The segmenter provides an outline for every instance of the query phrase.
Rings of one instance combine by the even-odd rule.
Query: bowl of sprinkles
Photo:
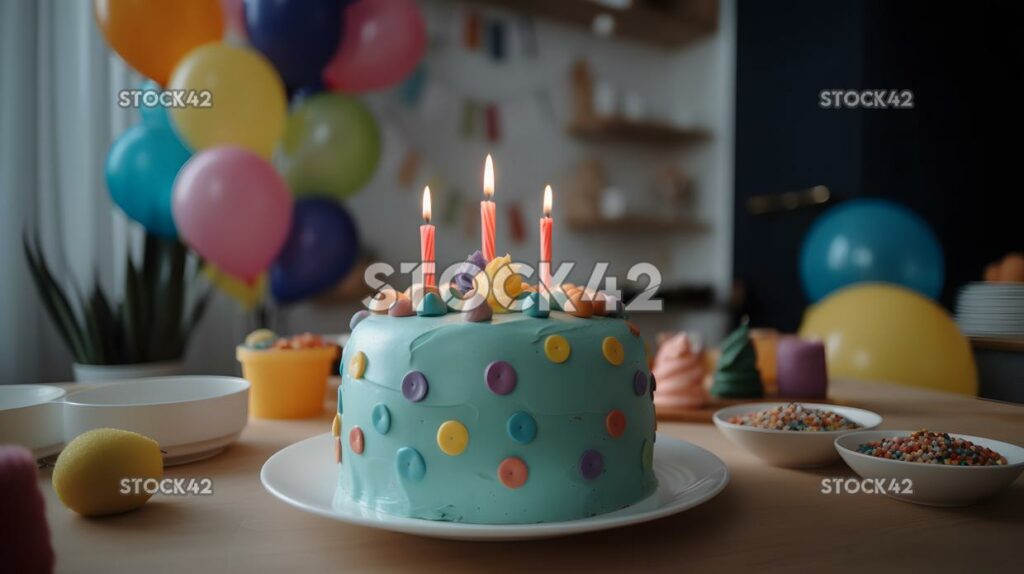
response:
[[[879,480],[884,484],[898,484],[900,488],[882,488],[878,490],[893,498],[914,503],[935,506],[966,506],[990,497],[1007,488],[1024,472],[1024,448],[1008,443],[975,436],[938,432],[923,429],[916,431],[860,431],[847,434],[835,439],[835,448],[844,461],[862,478]]]
[[[833,443],[838,436],[855,431],[876,428],[883,420],[878,414],[863,409],[827,404],[789,402],[791,403],[751,403],[721,409],[712,416],[716,427],[731,440],[765,462],[777,466],[793,468],[811,468],[829,465],[839,460]]]

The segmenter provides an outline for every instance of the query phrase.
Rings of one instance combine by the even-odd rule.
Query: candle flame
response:
[[[550,185],[547,185],[544,190],[543,203],[543,212],[545,217],[550,217],[552,208],[552,189]]]
[[[485,198],[489,200],[494,196],[494,174],[492,158],[490,154],[486,155],[483,184],[483,190]]]
[[[431,195],[430,191],[429,186],[426,186],[423,193],[422,208],[422,215],[425,222],[429,224],[430,223],[432,211],[431,210]]]

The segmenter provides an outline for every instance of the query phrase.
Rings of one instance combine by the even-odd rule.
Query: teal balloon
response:
[[[153,80],[148,80],[142,84],[141,89],[143,93],[139,103],[139,113],[143,123],[147,125],[170,127],[171,125],[167,108],[161,105],[158,99],[155,106],[147,106],[146,103],[153,103],[154,97],[146,94],[153,93],[157,94],[157,99],[162,92],[162,88]]]
[[[838,289],[859,282],[883,282],[901,285],[931,298],[937,298],[942,291],[945,270],[943,250],[935,234],[925,221],[909,209],[890,201],[878,199],[858,199],[845,202],[827,211],[816,220],[804,240],[800,256],[800,274],[805,291],[811,302],[817,302]]]
[[[274,162],[296,196],[327,195],[337,199],[350,196],[361,190],[373,176],[379,160],[381,149],[381,137],[377,123],[370,110],[357,99],[340,94],[324,92],[310,97],[299,104],[288,118],[279,151]]]
[[[122,134],[111,147],[106,162],[106,181],[112,199],[127,216],[141,224],[149,232],[166,238],[177,238],[177,232],[171,209],[171,199],[174,181],[179,170],[192,155],[168,126],[142,124],[133,127]]]

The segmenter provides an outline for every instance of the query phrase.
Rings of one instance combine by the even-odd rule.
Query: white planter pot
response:
[[[184,361],[167,361],[165,362],[158,362],[112,365],[91,365],[72,363],[75,382],[99,382],[152,377],[180,375],[184,373]]]

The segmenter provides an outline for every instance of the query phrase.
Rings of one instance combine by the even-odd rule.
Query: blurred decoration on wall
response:
[[[162,86],[166,86],[173,70],[184,56],[196,47],[221,40],[225,28],[220,3],[216,0],[178,0],[171,2],[108,0],[95,0],[93,4],[96,21],[108,44],[134,69]]]
[[[368,108],[355,98],[337,93],[320,93],[302,102],[288,118],[279,152],[275,159],[275,163],[297,196],[312,194],[344,198],[361,190],[373,176],[381,153],[381,137],[376,121]]]
[[[281,304],[295,303],[316,295],[338,284],[353,268],[359,252],[358,232],[353,217],[338,203],[328,198],[316,197],[305,197],[296,201],[291,229],[284,247],[270,268],[270,285],[274,299]]]
[[[293,89],[318,81],[325,66],[332,59],[342,39],[346,1],[340,0],[244,0],[244,14],[247,37],[250,44],[268,58],[280,75],[286,86]]]
[[[942,248],[934,233],[925,221],[908,209],[891,201],[876,199],[859,199],[846,202],[830,209],[819,217],[805,237],[800,256],[800,272],[805,292],[811,302],[817,302],[836,290],[859,282],[872,281],[901,285],[934,299],[942,290],[945,268]]]
[[[169,87],[182,92],[195,99],[185,106],[171,108],[170,113],[176,131],[194,151],[221,145],[231,145],[248,149],[266,158],[270,157],[283,131],[286,111],[286,94],[281,78],[267,59],[252,49],[224,44],[208,44],[189,53],[175,69]]]
[[[347,93],[359,93],[391,87],[399,82],[413,71],[423,55],[426,45],[426,27],[421,13],[413,0],[358,0],[346,9],[342,32],[335,52],[324,70],[323,79],[330,89]]]
[[[183,167],[175,183],[173,202],[174,219],[183,238],[207,260],[230,275],[250,283],[256,280],[279,253],[287,238],[292,216],[292,198],[286,183],[267,161],[250,151],[233,147],[219,147],[199,152]]]
[[[806,311],[799,333],[801,337],[821,340],[825,342],[829,376],[882,381],[972,395],[976,395],[978,390],[977,371],[969,343],[947,312],[932,300],[904,287],[877,283],[866,283],[840,289]]]

